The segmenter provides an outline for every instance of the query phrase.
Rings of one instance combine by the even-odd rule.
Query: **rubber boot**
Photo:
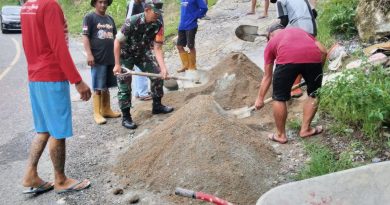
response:
[[[188,69],[189,65],[189,54],[186,52],[181,52],[183,53],[179,53],[182,64],[182,68],[181,68],[177,70],[178,73],[183,72],[184,72]]]
[[[122,126],[123,126],[128,129],[136,129],[137,127],[137,125],[133,122],[130,112],[130,108],[124,108],[126,109],[122,109]]]
[[[93,97],[93,115],[94,119],[97,124],[104,124],[106,123],[106,119],[100,114],[101,106],[101,95],[98,95],[94,94]]]
[[[196,70],[196,53],[194,53],[190,52],[188,58],[190,59],[188,60],[189,62],[188,70]]]
[[[155,97],[157,98],[153,98],[152,109],[152,114],[164,114],[172,112],[175,109],[173,108],[168,106],[162,105],[161,100],[163,98],[159,97]]]
[[[112,118],[117,118],[121,116],[121,113],[112,111],[110,104],[110,95],[108,91],[104,91],[103,93],[102,91],[101,97],[102,99],[101,114],[103,117]]]
[[[291,97],[294,98],[298,98],[302,96],[303,94],[302,90],[300,89],[302,88],[298,88],[292,91],[291,92]],[[294,85],[296,85],[300,83],[302,78],[301,74],[300,76],[299,74],[298,76],[294,82],[293,86]]]

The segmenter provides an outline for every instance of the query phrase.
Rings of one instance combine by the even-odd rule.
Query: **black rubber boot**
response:
[[[122,126],[123,126],[128,129],[136,129],[137,127],[137,126],[133,121],[130,114],[130,108],[124,108],[126,109],[122,109]]]
[[[157,97],[159,98],[153,98],[153,101],[152,114],[164,114],[172,112],[175,109],[173,108],[168,106],[162,105],[161,101],[161,97]]]

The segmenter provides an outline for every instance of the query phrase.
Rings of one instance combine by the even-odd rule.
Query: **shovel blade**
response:
[[[254,42],[256,37],[260,36],[257,33],[258,28],[257,26],[245,25],[241,25],[236,28],[235,33],[238,38],[245,41]]]

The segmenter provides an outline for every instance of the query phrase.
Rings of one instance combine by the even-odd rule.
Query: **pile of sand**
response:
[[[120,156],[118,164],[113,170],[123,179],[122,183],[128,184],[135,189],[144,189],[155,192],[165,193],[168,199],[179,204],[188,204],[187,199],[168,195],[174,191],[176,187],[183,187],[189,189],[211,193],[236,204],[254,204],[261,195],[272,187],[272,183],[276,178],[276,170],[279,170],[279,165],[276,161],[276,155],[270,147],[264,142],[264,138],[245,125],[223,117],[218,113],[213,96],[201,95],[194,98],[188,103],[165,120],[148,135],[136,139],[124,154]]]
[[[229,55],[214,67],[213,67],[209,73],[209,81],[203,86],[186,90],[183,92],[176,92],[168,93],[163,99],[166,104],[172,105],[175,107],[180,107],[188,102],[192,98],[200,94],[208,95],[212,95],[214,98],[223,108],[228,109],[240,108],[245,106],[249,106],[253,105],[257,97],[259,87],[263,74],[259,67],[255,64],[244,54],[235,52]],[[271,88],[269,93],[273,92]],[[271,95],[267,95],[268,98]]]

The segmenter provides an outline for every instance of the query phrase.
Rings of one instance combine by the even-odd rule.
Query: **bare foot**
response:
[[[37,187],[43,184],[44,182],[39,176],[35,176],[27,174],[24,177],[22,184],[25,187]]]
[[[305,138],[313,136],[319,134],[323,132],[323,127],[321,126],[317,126],[314,128],[310,128],[310,130],[303,131],[301,130],[299,134],[301,138]]]
[[[288,142],[288,140],[285,135],[279,136],[276,134],[272,134],[268,135],[268,138],[272,141],[277,142],[281,144],[284,144]]]
[[[74,191],[79,191],[85,189],[89,187],[91,183],[88,179],[84,179],[83,181],[79,181],[71,178],[67,178],[65,182],[61,184],[55,184],[55,191],[58,193],[62,193]]]

